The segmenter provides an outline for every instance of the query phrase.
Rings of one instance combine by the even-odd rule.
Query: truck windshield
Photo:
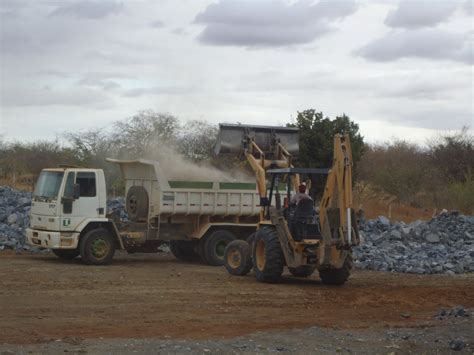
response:
[[[35,189],[34,196],[37,197],[41,197],[46,198],[53,199],[57,198],[62,179],[64,174],[63,172],[44,171],[41,172]]]

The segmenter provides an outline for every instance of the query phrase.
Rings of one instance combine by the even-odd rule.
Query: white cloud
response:
[[[114,104],[113,100],[102,91],[84,88],[63,88],[53,89],[48,86],[41,88],[10,88],[2,94],[2,107],[53,106],[87,106],[100,109],[113,106]]]
[[[412,28],[429,27],[434,26],[449,19],[449,18],[458,7],[462,5],[462,1],[456,0],[401,0],[397,8],[389,12],[385,20],[385,24],[391,27]]]
[[[71,16],[80,18],[93,19],[100,19],[112,14],[118,13],[123,10],[123,4],[116,1],[104,0],[96,1],[87,0],[85,1],[67,2],[57,7],[51,14],[53,16]]]
[[[384,36],[369,43],[354,53],[372,61],[385,62],[392,61],[404,58],[420,58],[436,60],[449,60],[462,62],[473,65],[474,61],[471,41],[468,34],[454,33],[439,29],[421,29],[419,30],[408,31],[400,30],[390,32]]]
[[[248,1],[224,0],[216,4],[209,5],[206,10],[197,15],[195,22],[206,26],[198,38],[201,42],[214,45],[246,46],[251,47],[282,46],[308,43],[330,31],[333,27],[331,25],[332,21],[338,20],[354,13],[358,7],[353,0],[336,1],[322,0],[315,4],[305,1],[298,1],[290,5],[281,0],[275,1]]]

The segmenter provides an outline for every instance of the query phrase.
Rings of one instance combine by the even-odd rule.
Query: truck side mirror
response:
[[[78,184],[74,184],[73,187],[73,198],[74,200],[79,199],[80,195],[80,185]]]

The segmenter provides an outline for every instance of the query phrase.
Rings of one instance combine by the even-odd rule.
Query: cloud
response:
[[[165,25],[163,21],[157,20],[155,21],[153,21],[150,25],[151,27],[156,28],[163,28]]]
[[[391,27],[400,28],[410,28],[431,27],[447,20],[462,3],[461,1],[457,0],[405,0],[401,0],[397,8],[389,12],[385,20],[385,24]]]
[[[332,30],[331,22],[353,14],[358,8],[353,0],[338,1],[322,0],[315,4],[311,4],[307,1],[298,1],[291,5],[287,5],[283,0],[273,1],[266,0],[260,1],[248,1],[224,0],[216,4],[212,4],[196,16],[195,23],[207,25],[198,38],[199,42],[215,45],[246,46],[250,47],[267,46],[281,46],[308,43]]]
[[[80,86],[84,86],[96,88],[100,88],[104,90],[110,90],[117,89],[121,87],[118,83],[112,80],[107,80],[94,78],[90,77],[86,77],[86,78],[80,80],[77,84]]]
[[[473,65],[474,61],[471,41],[468,34],[453,33],[438,29],[421,29],[410,31],[393,31],[382,37],[371,42],[353,53],[372,61],[383,62],[387,62],[397,60],[403,58],[421,58],[437,60],[451,60]]]
[[[179,28],[175,28],[172,32],[173,34],[178,35],[187,35],[187,32],[184,27],[177,27]]]
[[[98,1],[92,1],[80,1],[71,3],[67,2],[60,6],[55,9],[51,14],[53,16],[70,16],[79,18],[94,19],[98,19],[103,18],[109,15],[121,12],[123,9],[123,4],[115,1],[104,0]]]
[[[422,106],[423,105],[415,106],[405,105],[401,104],[398,110],[394,111],[390,111],[380,108],[379,111],[380,116],[385,117],[386,121],[408,127],[414,127],[427,128],[441,130],[460,129],[464,126],[469,126],[472,122],[472,116],[466,108],[468,107],[451,108],[440,105],[430,107]]]
[[[466,13],[471,16],[474,14],[474,6],[472,2],[472,0],[466,0],[463,7]]]
[[[156,86],[153,87],[136,88],[124,91],[122,95],[124,97],[129,97],[133,98],[145,96],[168,95],[180,95],[192,93],[195,89],[191,87],[177,86]]]
[[[42,88],[10,88],[2,93],[2,106],[9,107],[44,106],[60,105],[63,106],[83,106],[92,107],[100,109],[114,106],[113,100],[102,91],[83,88],[63,88],[53,89],[46,86]]]

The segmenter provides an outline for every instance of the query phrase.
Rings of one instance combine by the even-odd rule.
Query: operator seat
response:
[[[312,199],[309,198],[300,200],[297,205],[293,214],[290,224],[290,230],[296,242],[305,239],[307,239],[309,235],[311,239],[315,237],[311,234],[315,234],[313,226],[315,222],[315,214],[314,203]]]

